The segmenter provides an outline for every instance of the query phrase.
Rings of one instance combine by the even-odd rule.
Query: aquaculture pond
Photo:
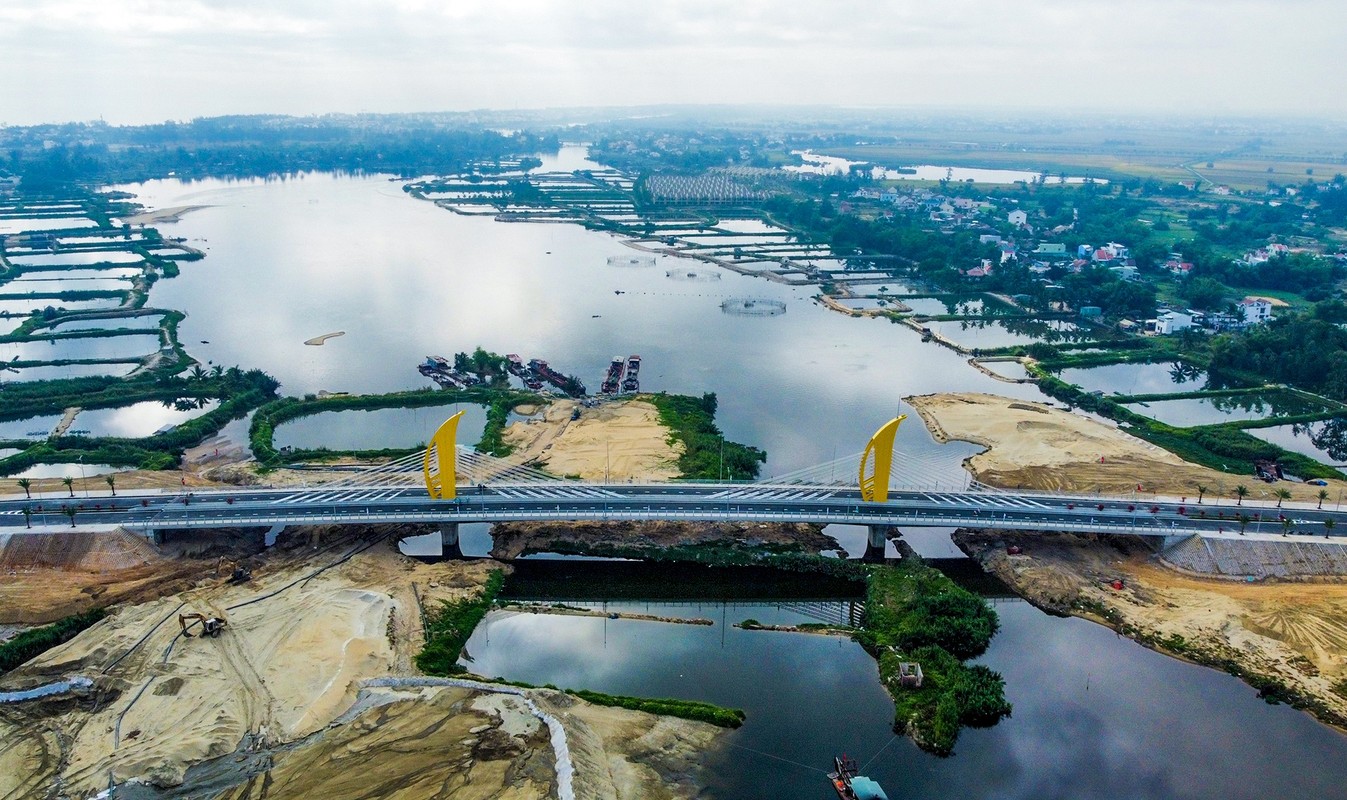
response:
[[[1347,465],[1347,418],[1319,422],[1247,429],[1248,434],[1330,465]]]
[[[80,250],[76,251],[63,251],[52,253],[8,255],[8,259],[18,265],[82,265],[102,263],[121,264],[131,264],[142,263],[143,257],[138,253],[122,250]]]
[[[1074,384],[1089,392],[1099,391],[1108,394],[1154,394],[1203,390],[1208,388],[1208,376],[1204,370],[1177,362],[1159,362],[1155,363],[1123,363],[1084,368],[1070,368],[1059,371],[1058,377],[1065,382]]]
[[[1269,392],[1264,394],[1189,398],[1127,404],[1128,408],[1137,413],[1177,427],[1186,427],[1318,412],[1324,410],[1322,405],[1310,402],[1288,392]]]
[[[10,297],[0,298],[0,313],[25,316],[49,307],[71,311],[102,310],[117,308],[122,304],[122,299],[118,297],[96,298],[84,300],[71,300],[47,297],[13,296],[21,294],[26,295],[38,293],[34,287],[29,286],[22,289],[35,289],[31,292],[0,291]],[[4,286],[0,286],[0,290],[7,290],[15,284],[9,284]]]
[[[0,218],[0,235],[5,235],[26,232],[94,227],[98,224],[92,220],[81,217],[68,217],[66,218]]]
[[[47,438],[63,416],[59,415],[46,415],[15,420],[0,421],[0,439],[40,439]]]
[[[466,445],[475,445],[480,438],[486,422],[486,408],[472,403],[426,407],[328,411],[302,417],[284,423],[275,428],[274,443],[277,448],[353,450],[364,450],[390,448],[409,448],[427,443],[436,430],[448,417],[459,411],[465,412],[457,429],[457,442]]]
[[[122,376],[128,374],[138,366],[138,363],[70,364],[29,367],[0,373],[0,381],[30,381],[62,379],[105,375]]]
[[[104,337],[71,337],[55,339],[38,339],[21,342],[0,343],[0,358],[7,361],[17,357],[22,361],[124,359],[144,356],[159,350],[160,340],[157,334],[129,334]]]
[[[1073,341],[1084,337],[1077,325],[1066,321],[1011,321],[991,319],[973,319],[967,320],[926,321],[923,326],[965,348],[972,349],[986,349],[1029,344],[1041,341]]]
[[[204,414],[218,406],[218,401],[185,398],[177,401],[145,401],[126,406],[114,408],[86,409],[78,413],[71,427],[72,431],[95,437],[139,438],[149,436],[161,430],[173,427],[185,421]]]
[[[99,464],[59,463],[61,464],[38,464],[4,477],[6,481],[23,478],[36,479],[64,478],[69,477],[75,479],[72,486],[76,499],[84,498],[84,490],[107,492],[107,484],[101,479],[95,482],[85,479],[132,470],[134,467]],[[69,497],[69,491],[64,488],[56,492],[48,492],[47,497]]]

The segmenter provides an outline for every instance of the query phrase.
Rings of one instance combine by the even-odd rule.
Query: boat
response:
[[[834,771],[827,774],[840,800],[889,800],[881,786],[870,778],[858,775],[858,769],[856,761],[845,754],[834,758]]]
[[[610,363],[607,374],[601,385],[601,393],[606,394],[613,394],[617,393],[621,385],[625,366],[625,360],[620,356],[615,356]]]
[[[531,359],[528,363],[529,368],[540,378],[568,395],[574,397],[581,397],[585,395],[586,389],[582,383],[577,380],[568,377],[551,368],[547,361],[539,359]]]
[[[639,381],[638,377],[642,358],[638,355],[632,355],[628,357],[626,367],[626,377],[622,382],[622,390],[628,392],[635,392],[639,390]]]

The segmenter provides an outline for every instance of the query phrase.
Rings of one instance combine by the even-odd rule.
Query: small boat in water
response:
[[[857,761],[845,755],[834,758],[835,769],[828,776],[840,800],[888,800],[887,796],[878,783],[867,777],[858,775]]]

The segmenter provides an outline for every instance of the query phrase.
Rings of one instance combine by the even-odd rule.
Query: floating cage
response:
[[[607,258],[607,266],[622,267],[653,267],[657,260],[652,256],[611,256]]]
[[[677,281],[696,282],[712,282],[721,280],[722,274],[716,270],[696,268],[680,268],[666,271],[666,278]]]
[[[721,302],[721,309],[723,313],[741,316],[774,316],[786,313],[786,302],[771,299],[757,298],[732,298]]]

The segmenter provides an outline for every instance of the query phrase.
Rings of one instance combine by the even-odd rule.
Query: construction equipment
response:
[[[195,622],[200,622],[202,630],[200,635],[215,638],[219,636],[227,624],[225,619],[218,617],[208,617],[203,614],[194,612],[179,615],[179,621],[183,637],[188,638],[194,637],[190,630]]]
[[[230,576],[227,580],[227,584],[236,585],[248,582],[252,579],[251,571],[240,562],[232,561],[222,556],[217,561],[217,565],[215,574],[218,578],[222,573],[231,568]]]

